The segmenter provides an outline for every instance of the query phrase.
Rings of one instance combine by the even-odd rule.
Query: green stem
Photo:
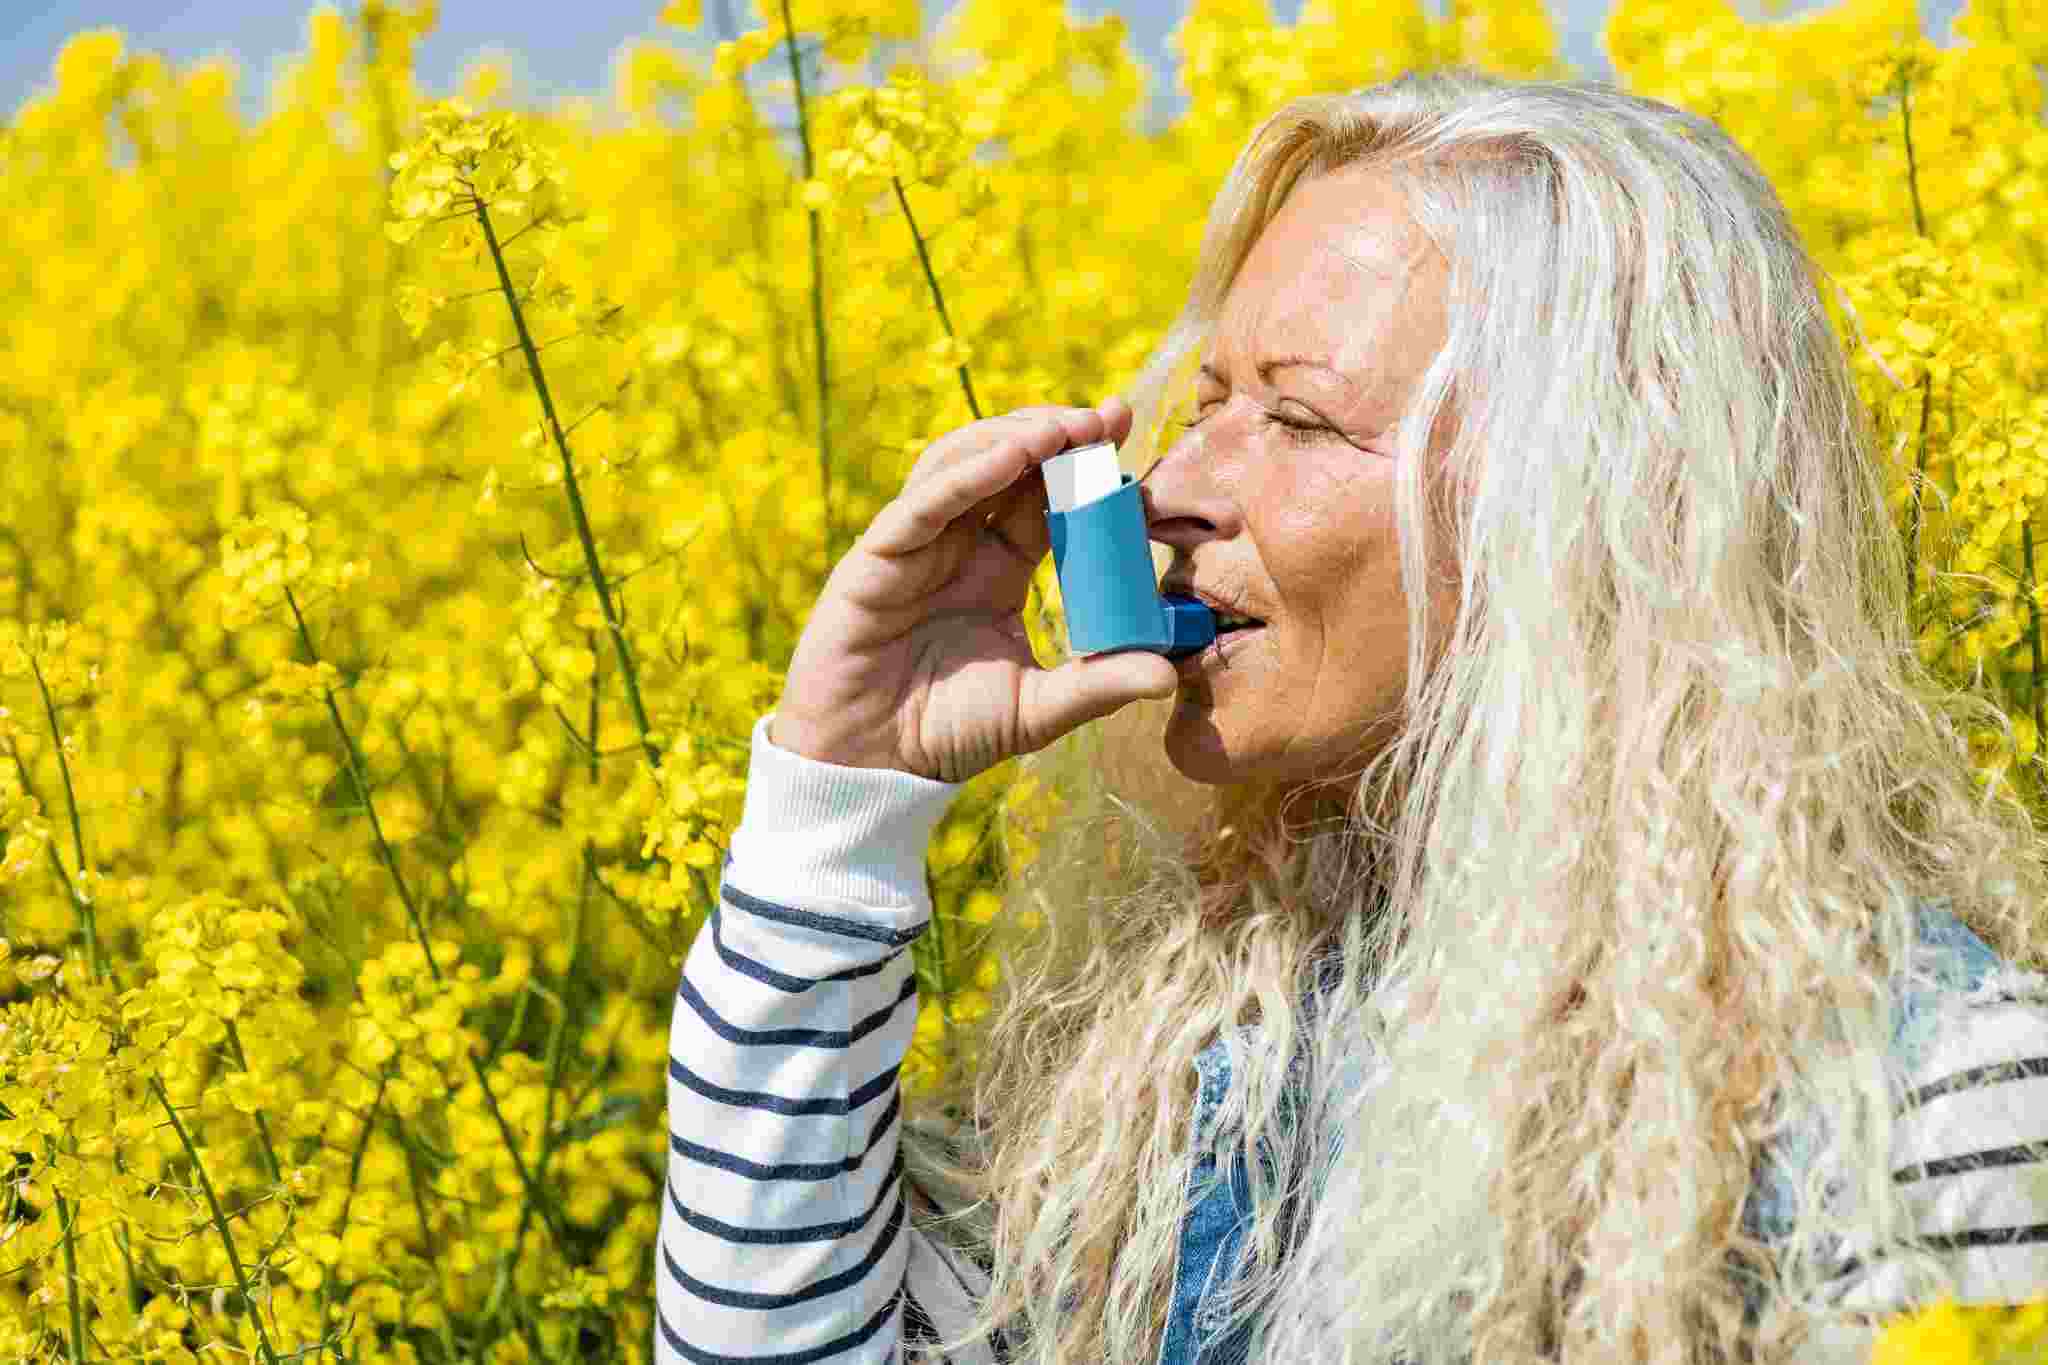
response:
[[[946,1027],[946,1042],[949,1048],[952,1041],[954,1023],[951,1008],[952,989],[949,977],[947,952],[943,922],[944,916],[939,912],[937,899],[932,893],[929,869],[926,876],[928,899],[934,908],[930,920],[934,980]]]
[[[517,1139],[503,1115],[479,1059],[471,1052],[470,1059],[477,1071],[486,1105],[498,1127],[527,1197],[539,1204],[543,1219],[559,1251],[566,1254],[569,1249],[566,1232],[560,1221],[561,1216],[553,1201],[540,1186],[522,1157]]]
[[[516,1041],[523,1029],[524,1017],[532,992],[529,988],[521,990],[516,1001],[513,1015],[506,1032],[490,1050],[489,1057],[492,1062],[506,1048],[516,1046]]]
[[[774,598],[767,585],[768,575],[753,537],[742,535],[739,519],[722,480],[712,480],[713,489],[726,521],[728,537],[735,554],[744,558],[751,586],[743,596],[746,603],[747,658],[759,657],[762,651],[761,636],[764,618],[761,604]],[[715,450],[723,443],[724,437],[715,420],[715,404],[698,378],[695,367],[687,365],[681,368],[683,381],[688,384],[704,416],[704,435],[708,448]],[[2044,333],[2048,333],[2048,319],[2044,319]],[[689,652],[686,637],[686,660]]]
[[[545,1181],[548,1162],[557,1146],[554,1128],[554,1107],[560,1081],[564,1040],[568,1018],[568,989],[576,968],[592,885],[595,877],[592,842],[586,839],[582,848],[584,872],[571,937],[571,951],[562,978],[556,1017],[548,1043],[546,1092],[541,1150],[536,1162],[536,1181]],[[535,1209],[532,1199],[524,1199],[514,1241],[509,1253],[500,1261],[498,1280],[492,1296],[508,1284],[523,1253],[525,1235]],[[599,699],[602,679],[595,669],[591,681],[588,720],[590,743],[589,776],[594,787],[599,782]]]
[[[68,1348],[72,1365],[82,1365],[85,1359],[83,1313],[79,1290],[73,1217],[69,1204],[60,1193],[56,1194],[53,1190],[61,1227],[68,1289],[67,1294],[71,1334]],[[57,1154],[55,1141],[46,1135],[45,1142],[48,1166],[53,1176]]]
[[[947,336],[952,339],[956,336],[927,248],[899,177],[891,176],[891,184],[912,237],[936,311]],[[943,919],[937,911],[934,897],[934,911],[931,921],[931,951],[936,991],[947,1026],[946,1036],[950,1046],[953,1030],[950,986]],[[978,421],[982,416],[972,385],[968,366],[964,363],[957,367],[958,375],[970,413]]]
[[[578,957],[594,872],[589,844],[586,840],[583,884],[572,932],[570,960],[563,977],[563,988],[557,1003],[557,1014],[548,1045],[546,1094],[542,1143],[535,1167],[535,1183],[545,1182],[549,1161],[560,1145],[554,1122],[555,1099],[559,1088],[568,1013],[567,984],[573,975]],[[532,1199],[524,1199],[512,1248],[500,1262],[497,1290],[508,1285],[523,1254],[524,1239],[535,1209]]]
[[[441,974],[435,961],[425,926],[411,891],[398,867],[395,855],[383,833],[375,809],[366,775],[366,765],[340,713],[331,689],[323,689],[323,696],[332,721],[343,742],[352,780],[367,814],[380,859],[393,879],[421,947],[433,979],[438,983]],[[294,594],[287,585],[284,595],[295,619],[300,638],[310,662],[316,667],[321,662]]]
[[[1917,579],[1917,547],[1920,531],[1926,473],[1928,414],[1931,397],[1931,373],[1923,373],[1922,379],[1918,447],[1913,489],[1914,495],[1909,522],[1907,557],[1907,598],[1909,613],[1918,594]]]
[[[1026,218],[1019,222],[1017,240],[1019,257],[1030,293],[1032,298],[1043,298],[1031,250],[1030,220]]]
[[[807,209],[811,273],[810,294],[814,342],[817,355],[818,444],[825,525],[825,570],[828,574],[837,560],[836,539],[831,493],[831,442],[829,356],[822,285],[823,272],[820,215],[815,208]],[[799,58],[789,0],[782,0],[786,53],[793,81],[805,180],[815,178],[813,151],[809,135],[806,92]]]
[[[943,301],[943,296],[932,266],[925,241],[918,228],[899,178],[892,176],[891,183],[913,238],[935,306],[947,336],[954,339],[955,333]],[[958,366],[958,373],[970,412],[977,421],[982,417],[972,387],[967,364]]]
[[[391,1068],[388,1062],[379,1079],[378,1089],[369,1110],[362,1118],[362,1129],[351,1159],[349,1181],[333,1235],[339,1240],[345,1240],[348,1219],[371,1131],[374,1127],[383,1094],[391,1076]],[[324,1340],[327,1334],[334,1276],[331,1272],[323,1277],[320,1289],[320,1322],[317,1339]]]
[[[58,718],[37,660],[32,655],[29,660],[44,706],[65,791],[69,820],[74,840],[74,856],[82,877],[87,867],[80,818]],[[53,868],[82,921],[90,957],[97,980],[118,986],[99,940],[93,908],[67,873],[53,843],[47,850]],[[73,1334],[71,1348],[74,1361],[84,1361],[82,1306],[79,1302],[73,1220],[64,1199],[57,1197],[63,1233]],[[126,1273],[129,1309],[133,1313],[138,1306],[128,1219],[123,1211],[114,1230]],[[24,791],[35,797],[28,771],[20,753],[9,745]],[[125,1160],[117,1148],[113,1156],[117,1172],[126,1175]],[[56,1153],[55,1141],[49,1141],[49,1160],[54,1165]],[[123,1033],[118,1045],[125,1046],[127,1041]]]
[[[87,866],[75,793],[54,705],[36,659],[31,654],[29,663],[43,702],[64,787],[70,826],[74,840],[74,860],[82,876]],[[95,917],[91,906],[67,878],[66,886],[83,925],[89,954],[97,979],[106,980],[110,974],[97,934]]]
[[[253,1296],[233,1238],[203,1163],[158,1078],[151,1075],[149,1084],[169,1117],[191,1161],[210,1208],[213,1224],[221,1238],[256,1333],[263,1359],[271,1365],[276,1365],[277,1358],[270,1344],[260,1308]]]
[[[273,1183],[283,1183],[282,1169],[271,1139],[264,1114],[259,1110],[253,1114],[259,1133],[269,1175]],[[249,1073],[250,1069],[233,1020],[225,1020],[225,1026],[227,1039],[237,1064],[244,1073]]]
[[[421,1192],[423,1181],[416,1152],[412,1144],[406,1142],[403,1130],[394,1120],[393,1129],[406,1156],[411,1194],[420,1228],[423,1250],[427,1250],[426,1261],[430,1267],[435,1259],[430,1250],[434,1245],[432,1231]],[[446,1287],[440,1274],[430,1275],[441,1312],[440,1332],[446,1361],[454,1362],[459,1358],[453,1336]]]
[[[392,740],[404,759],[404,770],[412,776],[423,806],[431,805],[435,835],[449,848],[461,849],[461,836],[446,816],[452,787],[445,770],[438,794],[433,790],[425,764],[403,738],[403,728],[409,713],[393,724]],[[453,867],[443,869],[452,873]]]
[[[537,1360],[547,1360],[547,1354],[544,1345],[539,1338],[530,1316],[522,1313],[518,1318],[518,1324],[528,1344],[530,1355]]]
[[[2044,767],[2043,748],[2042,651],[2040,633],[2040,607],[2036,597],[2037,587],[2033,540],[2030,517],[2022,525],[2022,546],[2024,558],[2029,624],[2028,635],[2031,651],[2031,710],[2035,733],[2035,750],[2031,761],[2038,780]]]
[[[1909,76],[1901,80],[1901,106],[1904,147],[1907,163],[1909,188],[1917,233],[1924,238],[1927,234],[1926,220],[1917,179],[1917,166],[1911,134],[1910,100],[1911,82]]]
[[[126,1293],[125,1305],[131,1313],[139,1312],[142,1302],[138,1288],[132,1249],[125,1214],[114,1229],[115,1240],[122,1257],[125,1277]],[[126,1176],[125,1162],[117,1149],[115,1156],[117,1172]]]
[[[478,200],[475,211],[509,307],[529,371],[563,464],[564,484],[586,560],[587,571],[605,621],[616,648],[629,701],[648,762],[658,769],[662,755],[653,740],[641,696],[635,666],[621,625],[615,612],[577,482],[572,458],[500,247],[485,205]]]

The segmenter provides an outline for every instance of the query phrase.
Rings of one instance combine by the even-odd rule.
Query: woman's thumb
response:
[[[1045,744],[1083,724],[1096,720],[1140,699],[1162,699],[1172,696],[1180,683],[1174,663],[1159,655],[1139,649],[1068,660],[1053,670],[1027,675],[1026,732],[1046,737]]]

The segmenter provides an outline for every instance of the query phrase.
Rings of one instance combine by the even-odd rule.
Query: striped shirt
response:
[[[2008,1304],[2048,1298],[2048,976],[2020,970],[1996,954],[1942,905],[1923,901],[1918,906],[1921,945],[1933,955],[1938,987],[1909,989],[1893,1034],[1893,1053],[1909,1087],[1895,1117],[1893,1183],[1905,1188],[1916,1231],[1954,1268],[1962,1304]],[[1844,1256],[1830,1296],[1836,1309],[1873,1323],[1917,1307],[1900,1265],[1857,1245]],[[1819,1142],[1809,1129],[1797,1133],[1772,1158],[1781,1164],[1761,1190],[1766,1236],[1782,1228],[1791,1171],[1800,1171]]]
[[[772,712],[755,723],[744,809],[721,874],[720,902],[686,954],[673,1015],[667,1088],[670,1147],[656,1261],[656,1365],[888,1365],[948,1361],[927,1344],[959,1330],[989,1285],[988,1269],[911,1223],[952,1206],[915,1172],[918,1141],[948,1136],[919,1125],[905,1141],[898,1076],[916,1025],[918,997],[909,946],[930,919],[924,855],[933,830],[962,786],[889,770],[847,768],[805,759],[766,740]],[[1957,1012],[1917,1009],[1899,1038],[1917,1087],[1900,1131],[1899,1183],[1913,1183],[1920,1226],[1952,1249],[1966,1304],[2048,1297],[2048,979],[2006,966],[1941,911],[1925,921],[1956,963]],[[1886,1315],[1910,1308],[1882,1256],[1848,1263],[1842,1309]],[[1764,1173],[1753,1214],[1768,1231],[1782,1215],[1784,1189],[1804,1156],[1796,1140]],[[1001,1340],[951,1356],[952,1365],[997,1365],[1006,1355]],[[1195,1115],[1195,1132],[1218,1142],[1210,1114]],[[1227,1180],[1208,1199],[1243,1197]]]

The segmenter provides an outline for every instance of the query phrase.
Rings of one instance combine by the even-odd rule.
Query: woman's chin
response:
[[[1225,785],[1243,781],[1249,772],[1245,754],[1232,752],[1227,736],[1220,730],[1206,689],[1183,687],[1176,697],[1162,737],[1166,757],[1177,772],[1190,781],[1214,785]]]

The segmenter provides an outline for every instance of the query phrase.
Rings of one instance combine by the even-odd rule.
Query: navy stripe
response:
[[[897,948],[908,946],[924,931],[925,924],[899,930],[849,917],[835,916],[782,905],[754,897],[734,886],[726,878],[732,859],[728,850],[721,868],[721,894],[736,907],[764,919]]]
[[[886,1181],[878,1185],[875,1196],[867,1210],[853,1218],[841,1221],[778,1229],[753,1229],[725,1223],[693,1210],[684,1205],[675,1191],[673,1183],[666,1181],[670,1203],[687,1226],[714,1238],[737,1244],[793,1244],[802,1242],[835,1240],[861,1232],[885,1202],[891,1192],[891,1183]]]
[[[734,1025],[720,1016],[686,976],[680,981],[678,993],[716,1035],[727,1041],[746,1046],[782,1045],[844,1048],[886,1024],[903,1001],[914,997],[918,988],[914,971],[907,976],[895,1002],[876,1010],[849,1030],[826,1030],[795,1028],[751,1030]]]
[[[870,964],[849,968],[822,978],[803,977],[784,973],[727,947],[722,937],[721,920],[721,905],[714,905],[710,920],[714,947],[727,968],[773,988],[792,994],[802,993],[821,983],[850,980],[874,974],[887,968],[894,959],[888,956]]]
[[[1939,1096],[1985,1085],[2029,1077],[2048,1077],[2048,1056],[2039,1056],[1970,1068],[1919,1088],[1905,1100],[1905,1110],[1916,1108]]]
[[[1983,1247],[1993,1247],[2048,1243],[2048,1223],[1974,1229],[1950,1234],[1930,1234],[1921,1239],[1931,1251],[1952,1251]],[[1830,1279],[1839,1279],[1858,1274],[1867,1263],[1852,1256]],[[1870,1258],[1874,1261],[1885,1259],[1885,1252],[1878,1252]]]
[[[720,870],[721,884],[709,917],[712,947],[724,970],[787,995],[802,995],[817,985],[870,978],[894,965],[897,952],[915,942],[930,920],[900,931],[865,920],[769,901],[728,883],[734,859],[728,851]],[[785,1293],[714,1284],[692,1277],[663,1238],[656,1237],[661,1259],[673,1281],[702,1303],[735,1310],[797,1314],[822,1308],[828,1295],[873,1300],[862,1289],[882,1292],[871,1274],[912,1225],[900,1150],[893,1169],[863,1211],[853,1217],[795,1227],[753,1228],[727,1223],[684,1205],[679,1191],[702,1186],[672,1172],[663,1187],[676,1214],[694,1233],[733,1246],[831,1245],[859,1235],[874,1238],[860,1262]],[[730,1107],[788,1117],[821,1117],[845,1121],[886,1094],[887,1104],[868,1126],[866,1144],[854,1155],[823,1162],[761,1163],[670,1133],[673,1154],[754,1181],[840,1179],[874,1165],[874,1155],[904,1118],[900,1063],[839,1097],[788,1096],[715,1084],[684,1062],[696,1049],[687,1045],[670,1053],[670,1077],[694,1093]],[[907,1278],[871,1317],[821,1346],[765,1355],[726,1355],[687,1343],[657,1303],[658,1337],[681,1365],[807,1365],[886,1346],[889,1360],[947,1364],[934,1348],[941,1340],[937,1325],[911,1289]],[[858,1019],[834,1008],[845,1029],[744,1028],[719,1010],[735,1008],[714,986],[725,984],[682,976],[676,994],[722,1043],[737,1047],[808,1047],[841,1051],[897,1022],[898,1011],[919,992],[915,973],[907,973],[888,1004],[874,1007],[879,980],[856,1002],[867,1007]],[[875,962],[816,977],[796,975],[739,951],[723,937],[727,915],[736,911],[769,923],[893,949]],[[940,1246],[940,1259],[966,1292],[963,1270]],[[991,1343],[999,1361],[1008,1362],[1007,1343],[999,1332]],[[883,1336],[900,1305],[902,1332]],[[742,1333],[736,1340],[758,1344],[760,1336]],[[695,1321],[687,1310],[677,1323]]]
[[[683,1340],[668,1323],[657,1302],[656,1315],[660,1332],[674,1351],[695,1365],[808,1365],[862,1345],[885,1327],[896,1307],[900,1291],[864,1324],[853,1331],[815,1347],[801,1351],[766,1355],[736,1356],[720,1354],[692,1346]]]
[[[1893,1172],[1894,1183],[1910,1183],[1916,1180],[1970,1172],[1983,1169],[2048,1161],[2048,1140],[1989,1149],[1931,1160]]]
[[[2015,991],[2007,991],[1980,998],[1966,1000],[1963,1007],[1967,1010],[1976,1010],[2014,1004],[2020,1004],[2039,1007],[2048,1007],[2048,989],[2035,988]]]
[[[853,1172],[865,1163],[868,1154],[881,1140],[899,1111],[901,1095],[897,1091],[870,1131],[869,1141],[863,1151],[836,1162],[763,1165],[688,1141],[671,1132],[671,1146],[674,1151],[701,1163],[755,1180],[826,1180]]]
[[[1975,1229],[1959,1233],[1930,1236],[1928,1242],[1943,1249],[2048,1243],[2048,1222],[2010,1227]]]
[[[725,1088],[712,1083],[691,1071],[671,1053],[669,1075],[694,1092],[712,1100],[736,1107],[791,1116],[823,1116],[846,1117],[895,1084],[901,1064],[894,1065],[857,1087],[845,1097],[831,1096],[809,1099],[795,1099],[763,1092]]]
[[[772,1311],[790,1309],[839,1292],[864,1280],[896,1242],[904,1221],[904,1203],[898,1198],[890,1218],[862,1259],[845,1270],[823,1277],[802,1288],[785,1293],[764,1293],[722,1288],[694,1278],[671,1255],[664,1240],[658,1237],[662,1258],[675,1280],[696,1298],[726,1308]]]

